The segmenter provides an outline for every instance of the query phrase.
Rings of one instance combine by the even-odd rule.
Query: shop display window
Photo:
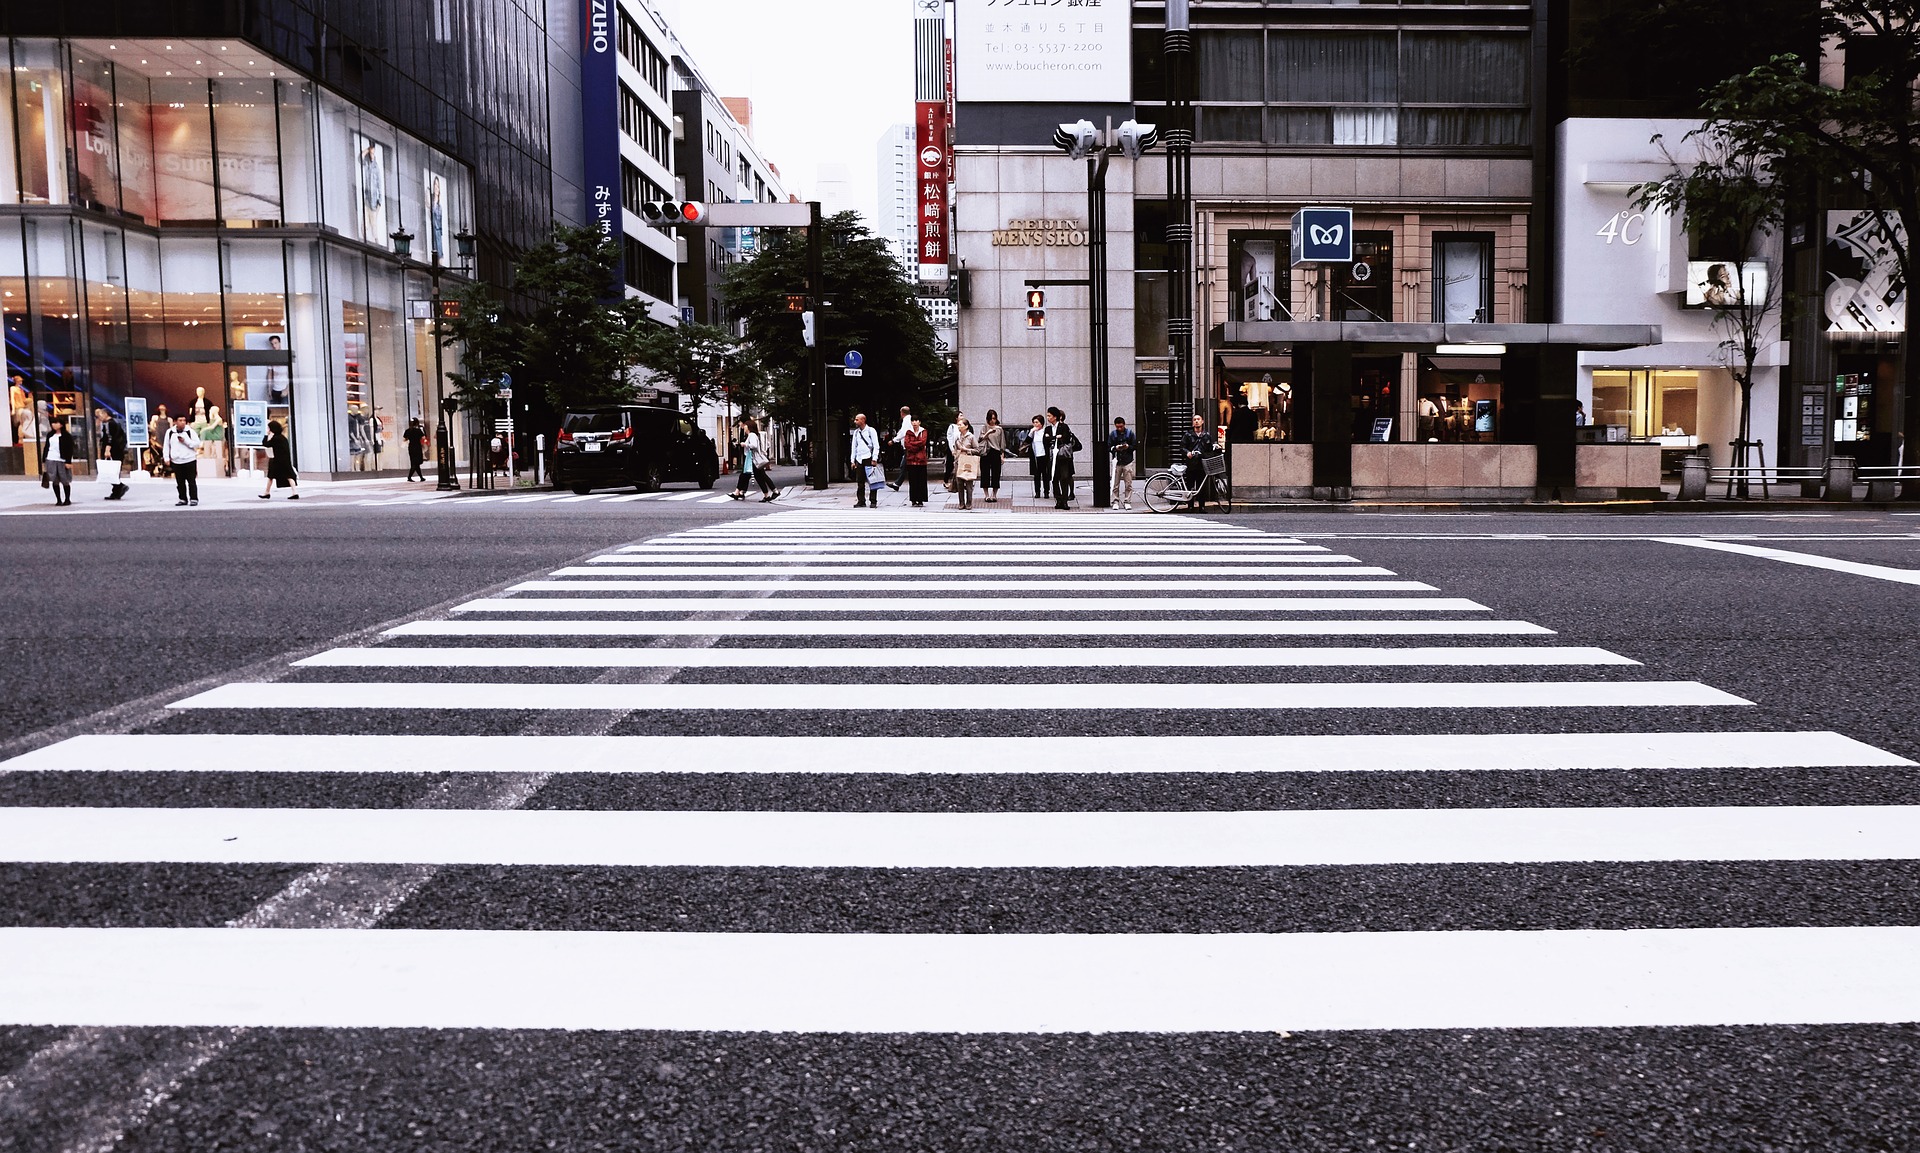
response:
[[[230,226],[278,223],[282,219],[277,111],[273,80],[216,80],[213,84],[213,120],[219,153],[220,217]]]
[[[1335,265],[1330,267],[1332,282],[1332,319],[1344,321],[1391,321],[1393,317],[1394,280],[1393,233],[1389,231],[1355,231],[1353,249],[1354,259],[1352,265]]]
[[[1231,277],[1228,288],[1230,317],[1237,321],[1293,320],[1290,251],[1290,231],[1229,231],[1228,258]]]
[[[113,69],[109,63],[76,50],[72,59],[75,202],[96,209],[112,212],[120,208],[120,200],[113,88]]]
[[[1290,357],[1235,357],[1230,360],[1243,363],[1223,364],[1218,370],[1227,394],[1222,401],[1219,423],[1226,426],[1228,441],[1234,443],[1261,442],[1290,442],[1296,438],[1296,409]],[[1301,426],[1299,435],[1307,435],[1308,430]]]
[[[13,85],[0,82],[0,204],[14,204],[19,202],[20,187],[14,136],[14,104]]]
[[[1401,363],[1400,356],[1386,357],[1356,357],[1353,362],[1352,407],[1352,443],[1385,443],[1401,439],[1398,428]]]
[[[1690,371],[1631,370],[1627,371],[1594,371],[1591,424],[1603,428],[1624,428],[1627,439],[1658,444],[1670,448],[1694,448],[1700,445],[1699,373]],[[1602,435],[1595,438],[1600,440],[1617,439]]]
[[[1422,357],[1415,410],[1416,438],[1427,443],[1501,443],[1504,434],[1503,379],[1498,358],[1470,357]]]
[[[121,191],[121,208],[126,215],[149,224],[159,221],[151,109],[151,80],[125,67],[115,68],[116,134]]]
[[[1452,324],[1491,322],[1493,295],[1493,237],[1488,234],[1440,234],[1435,235],[1433,245],[1433,322]]]
[[[13,90],[17,130],[14,152],[18,167],[19,202],[29,204],[55,204],[67,202],[66,125],[65,79],[56,42],[19,40],[14,43]]]
[[[168,223],[212,225],[218,221],[208,81],[201,79],[162,78],[151,81],[152,101],[150,116],[154,144],[156,201],[159,219]]]

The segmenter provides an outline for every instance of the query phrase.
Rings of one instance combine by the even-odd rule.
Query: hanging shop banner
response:
[[[922,283],[939,283],[948,280],[947,193],[947,138],[946,105],[943,99],[917,102],[916,127],[916,168],[919,188],[917,237],[919,278]]]
[[[237,400],[232,403],[234,442],[237,447],[259,447],[264,445],[267,433],[268,403],[263,400]]]
[[[956,96],[962,102],[1077,103],[1128,103],[1131,99],[1131,5],[1123,0],[1081,0],[1075,5],[1052,0],[956,0]]]
[[[1824,302],[1829,332],[1903,332],[1905,328],[1907,287],[1900,271],[1895,238],[1902,228],[1897,220],[1886,220],[1871,210],[1840,210],[1827,212],[1824,268],[1827,278]]]
[[[146,398],[130,396],[125,399],[125,426],[129,447],[142,448],[150,446],[148,402]]]
[[[613,21],[615,6],[610,0],[584,0],[581,76],[584,175],[586,220],[611,238],[621,235],[619,103],[616,42]],[[621,246],[615,245],[614,284],[624,283],[624,269],[620,266]]]

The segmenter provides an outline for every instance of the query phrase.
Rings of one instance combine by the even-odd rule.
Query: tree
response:
[[[632,328],[629,353],[633,364],[670,378],[684,394],[692,397],[696,415],[701,405],[731,403],[743,413],[764,407],[771,398],[771,380],[755,349],[721,327],[698,324],[667,325],[645,320]]]
[[[443,347],[460,349],[460,367],[446,375],[455,384],[452,398],[462,411],[490,411],[501,377],[519,371],[521,335],[517,321],[507,312],[503,302],[488,284],[477,281],[462,286],[446,298],[454,302],[458,315],[437,321],[438,335]]]
[[[830,364],[838,363],[844,351],[859,350],[864,360],[863,376],[854,381],[829,373],[831,404],[836,413],[855,408],[877,414],[906,403],[921,409],[940,388],[945,366],[935,347],[934,334],[910,284],[884,242],[865,227],[856,213],[838,213],[824,220],[823,286],[807,304],[816,314],[817,336]],[[762,230],[763,248],[755,259],[730,267],[724,283],[731,313],[745,321],[747,338],[774,383],[768,411],[784,421],[799,422],[807,419],[807,349],[802,342],[799,316],[788,310],[787,296],[805,292],[806,238],[803,230]]]
[[[1727,259],[1712,266],[1728,279],[1708,289],[1708,302],[1727,338],[1721,345],[1740,391],[1739,425],[1732,462],[1735,469],[1746,469],[1753,440],[1751,415],[1754,370],[1765,340],[1778,336],[1774,324],[1782,294],[1780,269],[1771,267],[1766,257],[1786,218],[1787,192],[1771,154],[1746,151],[1723,124],[1711,122],[1682,138],[1698,153],[1692,164],[1676,161],[1660,135],[1653,137],[1674,167],[1665,179],[1640,185],[1635,196],[1635,207],[1679,215],[1695,238],[1718,240]],[[1737,481],[1741,497],[1748,496],[1748,478],[1741,472]],[[1749,274],[1757,264],[1759,275]]]
[[[631,331],[644,313],[628,301],[615,275],[619,250],[614,239],[592,227],[556,226],[550,239],[528,251],[517,265],[516,288],[540,302],[535,314],[524,327],[519,359],[526,384],[542,389],[556,409],[623,402],[631,397]]]
[[[1849,48],[1846,84],[1838,89],[1822,83],[1817,64],[1792,54],[1775,56],[1766,63],[1721,82],[1708,92],[1707,127],[1725,134],[1729,150],[1773,158],[1778,171],[1795,173],[1814,187],[1833,188],[1876,217],[1881,237],[1894,255],[1904,284],[1912,285],[1919,270],[1911,240],[1920,228],[1920,113],[1913,96],[1920,77],[1920,0],[1824,0],[1821,14],[1823,39]],[[1920,444],[1920,357],[1909,347],[1902,358],[1903,445]],[[1904,484],[1908,499],[1920,497],[1920,480]]]

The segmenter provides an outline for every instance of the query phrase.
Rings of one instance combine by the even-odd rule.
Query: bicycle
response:
[[[1227,462],[1225,453],[1201,457],[1204,477],[1198,489],[1188,486],[1186,474],[1189,466],[1181,464],[1157,471],[1148,476],[1143,487],[1144,501],[1149,510],[1160,513],[1193,506],[1211,486],[1231,510],[1231,500],[1226,486]]]

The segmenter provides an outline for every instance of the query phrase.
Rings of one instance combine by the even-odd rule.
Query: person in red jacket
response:
[[[912,417],[908,431],[902,438],[904,453],[904,469],[909,488],[910,502],[913,507],[923,507],[928,497],[929,433],[922,425],[918,417]]]

